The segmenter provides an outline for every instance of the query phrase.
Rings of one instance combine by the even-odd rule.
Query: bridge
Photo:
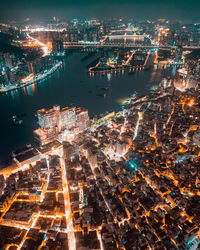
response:
[[[158,48],[158,46],[156,45],[136,45],[132,44],[116,43],[110,43],[92,42],[64,42],[63,45],[65,49],[76,48]]]
[[[129,49],[133,48],[140,49],[138,48],[154,49],[162,48],[165,49],[176,49],[179,47],[177,46],[162,46],[153,44],[151,45],[141,45],[133,44],[115,43],[111,43],[93,42],[84,42],[81,41],[77,42],[64,42],[63,45],[65,49],[71,49],[90,48],[129,48]],[[189,50],[200,49],[200,46],[183,46],[181,47],[185,50]]]

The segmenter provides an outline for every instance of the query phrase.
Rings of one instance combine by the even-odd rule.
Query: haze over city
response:
[[[17,1],[13,0],[9,0],[1,2],[1,9],[0,11],[2,20],[14,20],[12,19],[22,20],[26,18],[30,18],[36,21],[40,20],[44,21],[53,16],[57,16],[60,18],[64,18],[68,19],[73,18],[94,17],[98,18],[107,17],[115,17],[143,19],[155,19],[159,18],[178,19],[182,19],[186,21],[200,21],[199,12],[200,4],[198,0],[193,0],[189,1],[185,0],[161,0],[163,1],[155,0],[108,0],[110,1],[100,0],[95,1],[91,0],[67,0],[51,1],[47,0],[43,1],[35,0],[21,0]]]
[[[0,249],[13,250],[46,250],[50,249],[75,250],[200,250],[200,30],[199,1],[118,0],[98,1],[46,0],[42,1],[32,0],[8,0],[1,3],[0,16],[0,209]]]

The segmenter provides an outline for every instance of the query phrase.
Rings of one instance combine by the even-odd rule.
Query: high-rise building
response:
[[[76,111],[76,128],[79,128],[80,132],[84,130],[84,129],[88,127],[89,123],[88,114],[88,110],[87,110],[83,108],[78,108]]]
[[[7,67],[12,68],[13,66],[11,57],[10,53],[6,53],[4,54],[5,62]]]
[[[63,48],[63,41],[61,40],[53,40],[52,45],[52,52],[55,53],[62,53],[64,51]]]
[[[83,131],[87,128],[89,124],[89,119],[88,112],[86,109],[78,108],[73,106],[61,108],[58,104],[51,109],[47,110],[43,109],[38,110],[37,114],[38,118],[38,121],[40,128],[34,131],[36,141],[42,145],[50,142],[54,140],[65,141],[69,141],[75,137],[75,136]]]

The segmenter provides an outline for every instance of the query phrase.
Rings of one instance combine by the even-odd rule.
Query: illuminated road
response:
[[[33,216],[33,220],[31,225],[27,231],[26,232],[23,238],[23,239],[20,244],[18,248],[18,250],[22,248],[24,243],[26,239],[27,234],[29,233],[30,229],[34,227],[37,221],[40,214],[39,212],[38,214]]]
[[[128,58],[124,65],[128,65],[131,60],[132,60],[133,56],[136,52],[137,51],[133,51],[129,57]]]
[[[137,136],[139,128],[140,120],[142,120],[143,116],[143,113],[142,112],[138,112],[138,118],[135,129],[133,138],[133,142]]]
[[[62,32],[67,30],[65,28],[61,29],[52,29],[41,27],[37,28],[28,28],[22,29],[22,31],[27,32]]]
[[[76,246],[75,239],[73,223],[72,219],[72,215],[70,203],[69,191],[67,178],[66,171],[66,165],[63,159],[64,158],[60,158],[61,169],[63,185],[64,205],[65,203],[65,214],[67,222],[67,228],[68,238],[69,250],[76,250]]]
[[[41,46],[41,47],[43,51],[43,57],[44,57],[50,54],[50,52],[47,45],[41,42],[37,39],[29,35],[31,34],[28,33],[26,34],[28,38],[34,42],[36,44],[40,46]]]

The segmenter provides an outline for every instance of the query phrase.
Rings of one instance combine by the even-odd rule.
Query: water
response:
[[[118,99],[128,97],[135,91],[142,94],[147,93],[152,86],[159,83],[163,76],[171,75],[176,71],[172,68],[160,69],[153,68],[148,71],[139,71],[132,75],[128,75],[127,72],[107,73],[104,75],[97,74],[92,76],[89,75],[86,67],[95,57],[89,59],[85,61],[80,60],[86,55],[80,52],[76,52],[67,56],[61,69],[56,72],[45,80],[39,83],[30,85],[22,89],[0,95],[0,115],[1,119],[0,126],[0,160],[3,160],[10,156],[11,152],[16,149],[23,146],[28,143],[33,143],[33,131],[37,126],[37,121],[35,115],[37,110],[41,108],[49,108],[55,104],[59,104],[65,106],[71,103],[87,108],[90,116],[108,111],[117,111],[121,109],[117,101]],[[12,126],[11,119],[13,115],[17,115],[26,113],[26,117],[22,118],[24,122],[20,125],[16,126]],[[103,91],[101,87],[109,86],[109,91]],[[106,97],[104,98],[98,95],[106,92]]]

